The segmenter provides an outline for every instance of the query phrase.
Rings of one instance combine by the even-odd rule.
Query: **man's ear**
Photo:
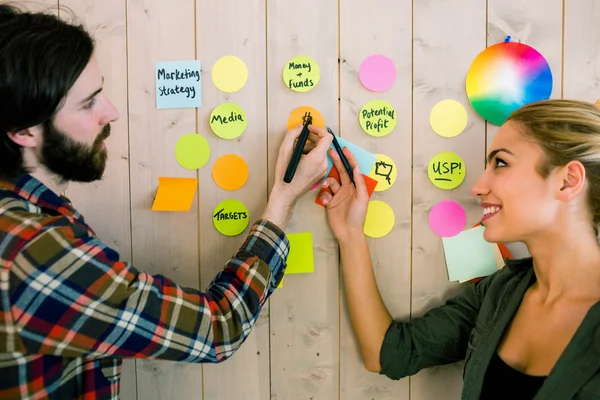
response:
[[[8,137],[14,142],[20,146],[24,148],[30,148],[37,147],[41,144],[43,128],[39,125],[36,126],[8,133]]]
[[[559,200],[567,201],[575,197],[584,190],[586,181],[586,169],[580,161],[571,161],[561,168],[559,175],[561,181],[560,184],[560,189],[557,195]]]

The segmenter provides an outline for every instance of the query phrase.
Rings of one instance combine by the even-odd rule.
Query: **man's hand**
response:
[[[284,174],[292,154],[295,143],[302,130],[302,125],[288,131],[280,148],[275,170],[275,179],[268,203],[262,218],[268,220],[277,225],[283,231],[287,225],[296,202],[320,180],[324,177],[328,167],[327,158],[327,152],[334,137],[324,129],[309,124],[310,135],[292,181],[288,184],[283,181]]]

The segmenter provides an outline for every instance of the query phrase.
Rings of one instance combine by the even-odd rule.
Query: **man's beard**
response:
[[[47,122],[44,127],[44,143],[42,149],[42,163],[52,172],[58,175],[63,181],[90,182],[98,180],[102,178],[106,166],[107,156],[107,151],[103,146],[103,142],[110,134],[110,125],[106,124],[100,134],[91,145],[77,142],[56,128],[52,122]]]

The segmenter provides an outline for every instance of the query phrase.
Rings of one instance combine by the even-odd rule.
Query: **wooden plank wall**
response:
[[[271,186],[274,164],[289,113],[297,106],[309,105],[318,109],[335,132],[370,151],[391,156],[398,166],[398,180],[390,190],[372,195],[394,207],[396,225],[387,237],[369,241],[380,289],[391,312],[398,318],[418,316],[460,290],[460,286],[447,280],[441,242],[427,227],[428,210],[439,200],[456,199],[467,209],[468,223],[475,223],[481,214],[468,191],[482,169],[485,151],[498,128],[479,119],[468,103],[463,84],[470,63],[481,50],[507,37],[536,47],[551,63],[555,85],[552,96],[596,101],[600,94],[600,3],[593,0],[467,0],[460,2],[441,0],[359,2],[335,0],[306,0],[300,8],[282,0],[219,0],[179,0],[175,3],[153,0],[46,0],[32,7],[65,6],[73,10],[96,37],[107,92],[121,113],[108,142],[111,157],[105,179],[92,185],[72,185],[67,193],[101,237],[140,270],[164,274],[182,285],[204,288],[244,237],[227,238],[215,232],[210,217],[215,204],[228,197],[243,199],[253,219],[259,217]],[[272,298],[242,349],[230,361],[217,365],[191,365],[154,361],[126,361],[123,374],[122,395],[123,400],[179,398],[192,399],[460,399],[462,363],[427,370],[397,383],[363,370],[346,310],[337,247],[320,208],[313,204],[315,192],[311,192],[298,206],[287,232],[314,232],[316,273],[288,278]],[[202,60],[204,105],[201,109],[155,110],[154,62],[192,59]],[[159,176],[198,177],[201,183],[191,211],[187,213],[157,213],[150,211]],[[448,192],[433,188],[426,175],[428,161],[440,151],[456,151],[469,167],[466,180],[459,188]],[[434,104],[448,97],[460,101],[468,111],[469,123],[463,135],[448,140],[435,135],[429,125],[429,114]],[[364,58],[379,52],[394,60],[399,75],[392,89],[379,95],[365,90],[357,80],[358,67]],[[357,113],[367,101],[378,98],[388,100],[396,107],[399,119],[394,133],[381,139],[368,136],[358,126]],[[218,189],[211,179],[210,165],[219,155],[235,152],[245,158],[251,171],[248,184],[234,195]],[[248,116],[248,128],[240,140],[222,141],[209,130],[208,117],[213,108],[227,100],[240,104]],[[313,57],[321,68],[321,81],[314,90],[300,95],[285,88],[280,75],[285,63],[298,54]],[[225,94],[213,87],[210,74],[213,63],[225,54],[239,56],[249,68],[248,84],[239,93]],[[197,172],[181,169],[174,157],[174,145],[183,134],[200,132],[211,143],[211,162]],[[512,246],[517,255],[524,255],[523,248]]]

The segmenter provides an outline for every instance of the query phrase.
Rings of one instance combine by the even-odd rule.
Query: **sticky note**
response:
[[[284,274],[295,274],[310,273],[314,272],[314,264],[313,241],[312,232],[307,232],[305,233],[300,233],[286,234],[290,242],[290,250],[287,261],[287,266]]]
[[[247,124],[246,116],[243,110],[239,105],[232,103],[224,103],[215,108],[212,112],[209,119],[212,131],[218,136],[224,139],[234,139],[240,136],[245,131]]]
[[[184,168],[192,170],[201,168],[207,163],[210,157],[210,147],[206,139],[200,135],[193,133],[182,136],[177,142],[175,149],[175,156],[180,165]]]
[[[367,213],[364,228],[364,234],[372,238],[380,238],[390,233],[395,223],[395,215],[393,209],[385,202],[378,200],[373,200],[368,203]]]
[[[466,166],[461,157],[454,153],[450,152],[441,152],[432,158],[428,166],[428,176],[431,182],[438,188],[448,190],[458,187],[464,180],[466,176]]]
[[[376,155],[377,158],[374,166],[369,174],[369,177],[377,181],[377,184],[374,190],[378,192],[384,191],[388,189],[393,185],[396,180],[397,176],[397,169],[396,165],[393,160],[389,157],[385,155],[381,154]]]
[[[340,137],[336,137],[337,140],[341,148],[347,147],[352,153],[356,159],[359,165],[360,172],[364,175],[368,175],[371,171],[377,159],[376,155],[367,151],[360,147]],[[326,176],[330,171],[333,166],[334,166],[333,161],[329,155],[327,156],[328,164],[328,168],[326,172]],[[333,143],[330,147],[334,149]]]
[[[363,174],[362,176],[366,186],[369,198],[370,198],[378,183],[375,179],[370,178],[370,177]],[[315,203],[319,205],[324,206],[321,200],[321,194],[326,191],[333,195],[332,191],[329,187],[325,188],[321,187],[321,189],[317,195],[316,200],[315,198]],[[339,172],[335,166],[329,171],[328,177],[333,177],[340,183],[340,177]]]
[[[303,125],[306,117],[310,114],[312,118],[312,125],[317,126],[323,128],[325,127],[325,122],[323,117],[321,113],[316,109],[312,107],[308,106],[302,106],[293,110],[290,114],[288,118],[287,125],[288,129],[292,129],[298,125]]]
[[[457,136],[463,132],[467,125],[468,119],[467,111],[463,105],[456,100],[446,99],[436,104],[432,109],[430,113],[430,124],[433,130],[440,136],[450,138]]]
[[[449,279],[451,281],[466,281],[474,278],[487,276],[494,273],[497,269],[496,262],[494,255],[494,244],[485,241],[483,237],[484,226],[479,226],[461,232],[453,237],[446,237],[442,238],[443,245]]]
[[[193,202],[194,196],[198,187],[198,179],[194,178],[181,178],[159,177],[159,185],[153,205],[151,210],[160,211],[189,211]]]
[[[430,210],[429,217],[429,224],[434,233],[442,237],[451,237],[460,233],[464,228],[466,224],[466,212],[460,204],[451,200],[445,200],[438,203]]]
[[[384,100],[373,100],[364,105],[359,114],[359,123],[363,130],[370,135],[376,137],[382,137],[391,133],[394,129],[396,125],[397,117],[396,111],[392,104]]]
[[[362,62],[359,68],[359,79],[365,88],[375,92],[381,92],[390,88],[396,80],[396,70],[393,60],[383,55],[377,54],[368,57]]]
[[[282,77],[285,85],[290,89],[297,92],[306,92],[312,90],[318,83],[320,79],[320,69],[315,60],[307,56],[297,56],[284,65]]]
[[[185,108],[191,108],[202,107],[201,78],[201,68],[199,60],[192,60],[188,61],[158,62],[155,65],[156,91],[156,105],[157,109]]]
[[[241,188],[246,182],[248,178],[249,169],[244,159],[235,154],[228,154],[222,156],[216,160],[213,166],[212,173],[213,179],[217,185],[223,189],[233,191]]]
[[[249,214],[247,209],[243,203],[237,200],[230,199],[222,201],[214,210],[213,215],[213,223],[216,229],[225,236],[234,236],[238,235],[244,231],[248,225],[249,221]]]
[[[248,70],[246,65],[240,58],[233,56],[224,56],[218,60],[213,66],[212,73],[212,79],[215,86],[221,91],[227,93],[233,93],[242,89],[246,84],[248,77]]]

